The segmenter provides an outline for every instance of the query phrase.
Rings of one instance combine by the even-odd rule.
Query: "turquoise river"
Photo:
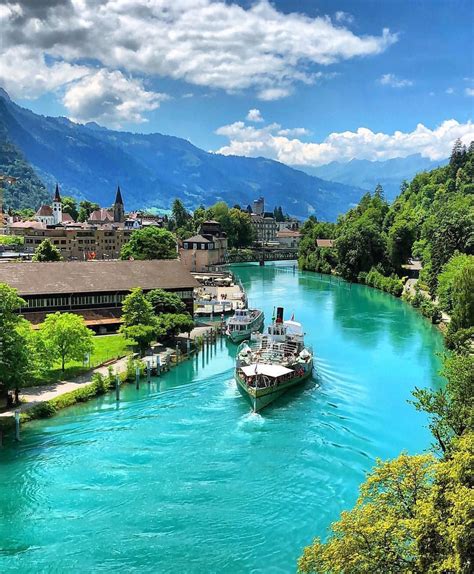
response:
[[[425,417],[407,402],[414,386],[440,385],[438,352],[443,348],[441,335],[411,307],[389,295],[366,287],[293,270],[289,263],[261,267],[250,265],[235,268],[249,294],[250,304],[262,308],[270,321],[274,305],[284,304],[286,315],[302,321],[317,358],[314,380],[291,392],[255,416],[233,382],[234,346],[224,340],[150,384],[127,385],[117,406],[113,394],[63,411],[55,417],[25,425],[19,445],[9,439],[0,451],[0,573],[61,572],[252,573],[293,573],[302,550],[317,535],[324,537],[331,522],[354,503],[359,485],[377,458],[396,457],[403,449],[415,454],[430,446]]]

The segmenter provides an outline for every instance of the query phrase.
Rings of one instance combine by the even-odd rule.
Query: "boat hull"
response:
[[[311,376],[313,368],[312,363],[311,363],[302,375],[291,380],[286,383],[276,387],[258,388],[248,387],[245,381],[239,375],[237,369],[235,372],[235,379],[240,392],[247,398],[251,405],[254,412],[258,412],[284,394],[288,390],[300,384],[306,380]]]

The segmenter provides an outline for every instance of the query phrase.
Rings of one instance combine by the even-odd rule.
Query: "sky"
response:
[[[228,154],[269,157],[291,165],[316,166],[336,160],[366,159],[381,160],[419,153],[434,160],[446,158],[457,136],[467,143],[474,138],[474,1],[468,0],[240,0],[1,0],[0,13],[0,84],[17,103],[44,115],[65,116],[80,123],[94,121],[109,128],[140,132],[157,132],[184,137],[203,149]]]

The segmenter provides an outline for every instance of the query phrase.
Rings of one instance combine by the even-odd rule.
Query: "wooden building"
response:
[[[101,333],[116,330],[121,322],[121,306],[124,298],[134,287],[140,287],[145,292],[158,288],[175,293],[185,302],[189,312],[193,314],[193,291],[199,284],[179,260],[117,261],[59,262],[39,263],[35,262],[3,263],[0,267],[0,283],[5,283],[16,289],[18,293],[26,302],[26,306],[20,310],[21,314],[34,324],[41,323],[47,314],[58,311],[73,312],[83,316],[88,326]]]

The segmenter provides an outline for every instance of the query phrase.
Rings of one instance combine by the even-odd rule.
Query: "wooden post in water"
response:
[[[187,353],[189,359],[191,352],[191,340],[189,336],[188,337],[186,343],[187,349]]]
[[[156,364],[156,375],[159,376],[160,376],[161,372],[161,355],[159,354],[157,355]]]
[[[136,369],[135,375],[136,379],[136,387],[137,391],[139,388],[140,372],[140,368],[137,364]]]
[[[151,360],[150,358],[147,362],[147,381],[149,385],[151,382]]]
[[[15,411],[15,439],[16,441],[20,441],[20,411],[21,410],[17,409]]]
[[[4,447],[3,446],[3,431],[4,430],[0,429],[0,448]]]
[[[116,375],[116,384],[115,388],[116,392],[116,401],[119,402],[120,400],[120,380],[119,375]]]

